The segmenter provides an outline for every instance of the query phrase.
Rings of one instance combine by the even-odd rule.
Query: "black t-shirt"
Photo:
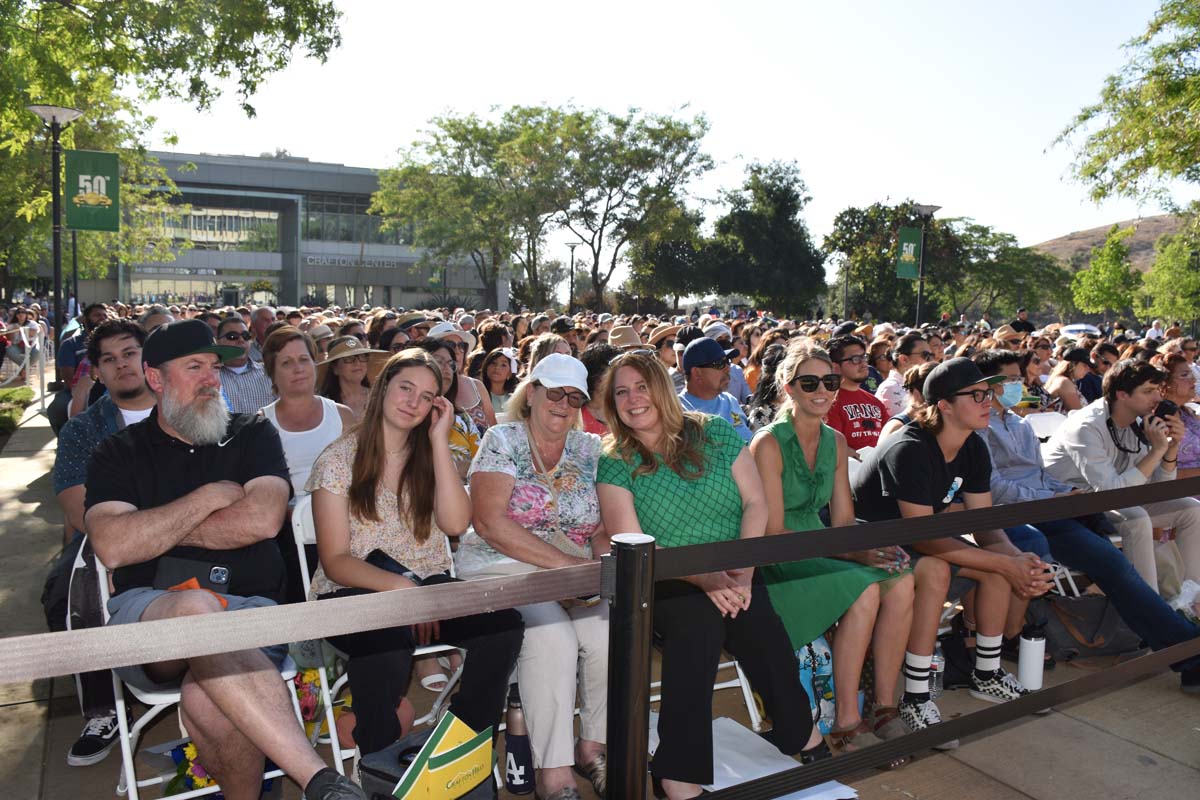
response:
[[[1012,328],[1019,333],[1032,334],[1036,329],[1035,325],[1030,320],[1022,320],[1018,318],[1009,323]]]
[[[170,436],[159,427],[156,408],[147,419],[126,427],[101,442],[88,463],[85,506],[89,508],[105,501],[122,501],[143,510],[165,505],[208,483],[227,480],[243,485],[257,477],[276,475],[290,485],[289,471],[277,430],[267,419],[253,415],[233,415],[225,439],[219,444],[194,446]],[[177,546],[162,554],[229,567],[229,593],[242,596],[258,595],[278,599],[284,584],[284,565],[278,544],[272,537],[235,550],[214,551],[192,546]],[[112,575],[116,592],[153,585],[159,558],[118,568]]]
[[[952,462],[947,463],[934,435],[913,421],[894,433],[868,455],[858,472],[853,487],[856,516],[871,522],[901,518],[897,501],[932,507],[935,513],[943,511],[960,492],[976,494],[990,492],[991,460],[986,444],[976,433],[970,434]]]

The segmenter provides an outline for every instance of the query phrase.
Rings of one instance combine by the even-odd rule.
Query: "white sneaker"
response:
[[[913,703],[902,700],[898,706],[900,719],[911,732],[919,732],[942,722],[939,710],[934,701],[930,699],[920,703]],[[954,739],[933,747],[938,750],[947,750],[956,749],[959,745],[959,741]]]

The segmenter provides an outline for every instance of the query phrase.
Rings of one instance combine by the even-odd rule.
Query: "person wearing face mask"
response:
[[[1123,620],[1155,650],[1200,636],[1200,628],[1174,612],[1111,541],[1085,524],[1090,518],[1045,521],[1005,530],[1012,542],[1022,549],[1048,553],[1052,560],[1086,573],[1113,603]],[[1003,375],[1007,378],[993,402],[989,427],[981,432],[992,459],[991,490],[996,505],[1043,499],[1078,490],[1045,472],[1037,436],[1026,421],[1009,410],[1021,400],[1019,356],[1009,351],[993,350],[977,354],[974,359],[983,376]],[[1188,693],[1200,692],[1200,657],[1173,665],[1181,674],[1181,688]],[[1002,647],[1002,656],[1011,658],[1018,650],[1017,640],[1006,637]]]

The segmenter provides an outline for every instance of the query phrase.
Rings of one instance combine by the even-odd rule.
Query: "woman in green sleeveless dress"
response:
[[[885,717],[894,697],[912,617],[914,590],[907,555],[898,546],[769,566],[763,570],[771,600],[783,620],[793,646],[800,649],[837,623],[833,652],[836,717],[832,738],[835,746],[844,749],[854,738],[863,737],[855,745],[868,744],[873,727],[864,722],[858,708],[857,692],[868,645],[874,645],[876,690]],[[840,381],[825,350],[802,341],[793,342],[777,372],[778,386],[787,399],[778,419],[760,431],[750,447],[766,491],[768,507],[767,534],[822,529],[819,510],[828,503],[834,528],[855,522],[848,477],[849,450],[842,436],[822,422],[836,395]],[[878,732],[886,737],[902,731],[897,722],[885,730],[886,719]]]

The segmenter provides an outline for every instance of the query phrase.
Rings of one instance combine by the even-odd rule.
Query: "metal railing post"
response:
[[[605,594],[610,604],[607,739],[607,800],[642,800],[646,797],[654,574],[654,538],[648,535],[626,533],[612,536],[612,582],[605,581]]]

